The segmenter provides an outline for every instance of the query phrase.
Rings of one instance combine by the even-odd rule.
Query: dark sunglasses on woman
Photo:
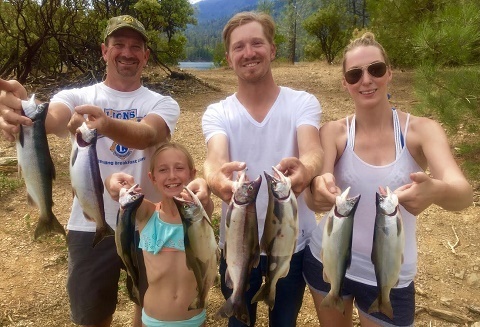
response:
[[[347,83],[351,84],[355,84],[362,78],[363,74],[365,68],[371,76],[378,78],[382,77],[385,75],[387,68],[386,64],[383,62],[375,62],[363,67],[351,69],[345,72],[344,76]]]

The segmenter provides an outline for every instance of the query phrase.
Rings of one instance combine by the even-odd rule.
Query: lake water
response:
[[[205,70],[210,69],[215,67],[213,62],[179,62],[179,63],[178,67],[181,69],[188,69]]]

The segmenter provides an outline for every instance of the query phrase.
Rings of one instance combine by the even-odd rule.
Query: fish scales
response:
[[[323,277],[324,281],[330,284],[330,291],[321,302],[320,306],[326,308],[335,308],[339,311],[344,314],[345,310],[343,301],[341,297],[341,292],[346,272],[350,265],[351,261],[351,253],[353,230],[355,212],[361,197],[360,194],[354,197],[348,198],[350,187],[348,187],[342,194],[336,197],[336,202],[325,219],[327,219],[323,232],[321,257],[323,265]]]
[[[115,232],[115,240],[117,252],[125,266],[127,273],[131,277],[133,285],[130,296],[136,304],[142,306],[144,300],[140,298],[139,285],[139,267],[137,253],[137,245],[135,237],[136,213],[144,198],[144,194],[134,191],[138,187],[138,183],[128,190],[123,187],[120,191],[119,199],[120,207],[117,216],[117,226]]]
[[[233,290],[231,295],[217,312],[216,316],[227,317],[234,316],[248,326],[250,325],[250,317],[245,298],[245,293],[248,289],[251,270],[255,267],[257,267],[260,260],[260,249],[258,235],[258,227],[256,207],[256,199],[262,180],[261,176],[250,182],[246,177],[245,171],[240,173],[234,188],[233,195],[226,214],[225,231],[226,235],[225,239],[224,254],[227,264],[227,268],[225,276],[225,282],[228,287]]]
[[[376,193],[376,212],[373,241],[371,259],[375,269],[375,273],[377,282],[378,296],[369,308],[368,313],[377,312],[381,312],[392,320],[394,315],[390,300],[390,290],[398,284],[401,268],[405,243],[405,239],[403,225],[397,197],[387,186],[386,195]]]
[[[85,122],[84,122],[77,131],[73,144],[70,162],[70,174],[71,182],[74,194],[76,196],[83,211],[85,218],[96,223],[96,232],[94,238],[93,247],[106,237],[110,236],[114,236],[114,231],[107,223],[105,219],[105,211],[103,198],[104,186],[101,177],[96,148],[97,138],[97,133],[96,129],[89,129]]]
[[[219,251],[210,219],[197,196],[190,190],[190,189],[184,188],[189,195],[191,199],[186,199],[178,197],[174,197],[173,199],[179,211],[184,229],[184,238],[187,267],[192,270],[196,278],[198,295],[189,306],[189,310],[205,308],[208,294],[215,281],[217,274],[217,267],[219,256]]]
[[[252,299],[252,302],[264,301],[272,311],[275,305],[276,285],[279,279],[287,276],[290,267],[290,263],[293,253],[295,252],[298,233],[298,228],[297,201],[295,195],[291,190],[291,181],[273,166],[274,176],[264,172],[268,185],[268,189],[269,199],[263,235],[260,243],[262,252],[266,253],[267,257],[267,271],[264,283]]]
[[[33,121],[33,125],[29,126],[20,125],[20,130],[16,142],[16,146],[19,169],[19,172],[23,179],[26,186],[28,203],[38,208],[40,212],[39,219],[34,234],[35,239],[41,236],[52,232],[66,235],[65,230],[56,217],[52,210],[53,204],[52,194],[53,182],[55,178],[55,169],[50,152],[45,127],[45,122],[48,110],[49,103],[35,104],[34,96],[28,101],[22,101],[23,115],[27,116]]]

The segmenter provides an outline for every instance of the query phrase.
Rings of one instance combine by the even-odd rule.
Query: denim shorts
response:
[[[381,326],[391,327],[392,326],[413,326],[415,314],[415,291],[413,280],[407,287],[401,288],[395,288],[391,289],[390,296],[391,303],[394,313],[393,320],[379,312],[368,314],[368,309],[377,297],[378,293],[377,287],[368,285],[345,278],[341,294],[343,299],[354,299],[355,306],[362,314]],[[303,273],[306,282],[311,289],[325,296],[330,291],[330,284],[323,281],[323,265],[313,255],[308,245],[305,250]]]
[[[94,325],[101,322],[110,316],[115,312],[117,301],[118,283],[120,275],[120,269],[124,268],[123,263],[117,253],[114,237],[107,237],[92,248],[92,244],[95,233],[91,232],[69,231],[67,235],[68,255],[68,270],[67,289],[70,302],[71,318],[74,323],[80,325]],[[143,265],[143,257],[139,258],[140,268],[140,292],[142,299],[147,286],[145,269]],[[131,293],[132,280],[128,276],[126,281],[128,293]],[[141,249],[137,253],[142,254]]]
[[[275,304],[273,310],[269,311],[269,326],[276,327],[291,327],[296,326],[296,320],[302,304],[306,284],[302,274],[303,259],[304,255],[303,250],[293,254],[290,264],[290,269],[287,276],[278,280],[276,287],[276,293]],[[260,262],[257,268],[253,268],[250,277],[250,287],[245,294],[247,306],[250,317],[250,326],[254,326],[256,319],[257,303],[250,304],[252,299],[261,286],[262,282],[262,275],[266,275],[267,263],[267,257],[263,254],[260,258]],[[227,287],[225,283],[225,274],[227,265],[222,253],[219,270],[221,277],[221,288],[223,296],[227,299],[232,294],[233,290]],[[229,317],[228,327],[247,326],[234,317]]]

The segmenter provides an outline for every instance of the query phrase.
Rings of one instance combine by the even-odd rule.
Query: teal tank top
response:
[[[185,251],[184,240],[184,232],[182,224],[173,224],[165,222],[160,218],[158,211],[155,211],[140,234],[139,248],[151,253],[156,254],[162,250],[163,248],[174,249],[181,251]]]

